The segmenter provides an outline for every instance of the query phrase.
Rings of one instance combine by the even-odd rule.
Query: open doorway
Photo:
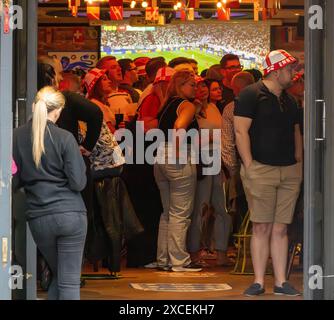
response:
[[[332,150],[330,122],[331,109],[327,107],[332,101],[330,86],[333,82],[333,67],[329,58],[333,52],[333,35],[328,22],[327,38],[324,37],[324,30],[310,30],[306,19],[304,29],[300,27],[303,19],[294,19],[291,23],[288,19],[284,26],[277,26],[276,35],[278,40],[286,39],[287,49],[294,46],[290,41],[295,31],[302,38],[302,29],[305,30],[306,67],[305,142],[305,194],[303,256],[304,264],[304,273],[299,273],[296,280],[300,289],[302,285],[302,277],[304,277],[304,299],[317,299],[332,298],[332,284],[328,278],[324,278],[324,289],[315,290],[309,287],[310,274],[308,273],[310,266],[317,265],[323,268],[323,275],[333,274],[333,259],[329,253],[334,242],[331,230],[334,226],[330,211],[333,206],[330,194],[332,177],[331,160]],[[16,36],[16,74],[14,90],[16,103],[13,110],[17,124],[24,123],[29,116],[31,103],[36,87],[36,80],[33,70],[37,67],[33,64],[38,54],[37,49],[37,36],[43,33],[48,46],[53,46],[54,29],[61,28],[53,21],[47,20],[48,11],[59,11],[57,19],[53,13],[53,18],[58,20],[64,5],[63,1],[55,1],[41,5],[39,10],[43,11],[39,26],[41,33],[37,32],[37,1],[21,1],[16,2],[24,7],[27,20],[27,32]],[[26,291],[22,298],[32,299],[36,297],[35,249],[30,236],[25,230],[25,226],[21,224],[22,228],[14,242],[19,263],[26,267],[26,274],[34,275],[26,283]],[[79,34],[83,28],[91,28],[85,33],[90,40],[100,40],[100,34],[99,27],[89,25],[82,17],[80,22],[71,20],[66,27],[62,22],[62,28],[71,28],[72,42],[79,41],[76,45],[80,46],[80,38]],[[320,5],[324,10],[326,20],[333,12],[333,5],[329,2],[307,0],[305,4],[305,16],[309,17],[308,8],[314,5]],[[97,59],[100,51],[100,43],[95,42],[92,47],[85,49],[89,55],[89,60]],[[108,282],[104,290],[105,297],[112,299],[112,294],[108,295]],[[302,9],[298,0],[297,9],[290,8],[286,10],[297,10],[296,15]],[[327,119],[327,130],[323,127],[325,114]],[[55,54],[62,54],[59,49],[53,50]],[[327,109],[325,113],[323,100],[326,101]],[[28,247],[20,246],[20,243],[27,243]],[[135,276],[137,273],[128,273]],[[25,80],[22,74],[26,75]],[[77,32],[75,36],[74,28]]]

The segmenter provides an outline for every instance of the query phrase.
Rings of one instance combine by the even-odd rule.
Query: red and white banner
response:
[[[91,4],[87,3],[87,18],[90,20],[100,20],[100,5],[98,4]]]
[[[159,19],[159,7],[147,7],[145,13],[145,20],[150,21],[158,21]]]
[[[123,20],[123,0],[109,0],[110,12],[110,19],[113,20]]]
[[[79,0],[68,0],[69,9],[71,10],[71,14],[76,17],[78,13],[78,9],[80,6],[81,1]]]
[[[200,6],[200,0],[189,0],[188,4],[188,8],[199,8]]]
[[[230,21],[230,17],[231,9],[223,7],[217,9],[217,16],[218,20]]]

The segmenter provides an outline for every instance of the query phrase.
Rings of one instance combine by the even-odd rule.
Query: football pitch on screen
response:
[[[181,50],[177,51],[171,51],[149,52],[130,53],[120,54],[115,54],[117,59],[129,58],[133,60],[138,57],[143,57],[143,56],[152,58],[154,57],[163,56],[166,60],[168,62],[173,59],[179,57],[185,57],[195,59],[198,63],[199,68],[199,72],[206,69],[215,64],[219,64],[220,60],[221,60],[221,56],[215,55],[198,50]],[[102,58],[106,54],[101,53]]]

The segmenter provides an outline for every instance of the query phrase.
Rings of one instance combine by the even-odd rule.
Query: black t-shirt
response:
[[[79,144],[79,139],[78,135],[79,131],[79,126],[78,121],[82,121],[87,123],[87,131],[85,140],[82,144],[83,147],[89,151],[92,151],[100,135],[103,119],[103,114],[99,107],[84,97],[74,92],[64,91],[63,94],[65,98],[66,102],[65,107],[62,112],[56,124],[61,128],[66,130],[72,133]]]
[[[249,132],[251,143],[251,151],[253,159],[263,164],[275,166],[288,166],[296,164],[295,155],[295,124],[298,124],[298,108],[295,99],[289,95],[284,90],[280,98],[269,91],[261,80],[243,90],[239,96],[235,101],[235,108],[234,115],[236,116],[249,118],[253,119]]]
[[[166,104],[158,116],[159,122],[159,129],[163,131],[166,141],[171,138],[169,130],[174,129],[174,126],[176,121],[178,117],[177,112],[178,108],[182,103],[188,101],[184,99],[179,97],[173,97],[168,100]],[[187,133],[190,129],[194,129],[199,130],[199,126],[197,121],[195,117],[186,130]],[[191,139],[187,139],[187,144],[191,143]]]

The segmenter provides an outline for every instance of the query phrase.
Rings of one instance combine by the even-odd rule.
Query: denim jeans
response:
[[[189,228],[191,215],[193,208],[196,184],[196,165],[191,164],[190,158],[187,164],[155,164],[154,169],[155,178],[160,191],[163,208],[163,212],[160,219],[158,239],[157,259],[158,265],[163,266],[170,265],[176,267],[185,266],[191,263],[191,259],[186,247],[186,240],[188,228]]]
[[[49,215],[34,219],[29,221],[29,225],[34,239],[37,245],[47,262],[52,272],[53,277],[48,292],[48,300],[80,300],[80,281],[83,253],[87,230],[87,217],[85,212],[68,212]]]
[[[225,204],[225,192],[221,174],[218,175],[210,176],[205,176],[203,180],[197,182],[197,185],[194,210],[188,236],[188,248],[191,253],[195,253],[201,249],[201,236],[203,231],[201,227],[202,225],[202,211],[204,207],[212,206],[214,210],[215,219],[212,237],[214,244],[214,250],[227,251],[229,239],[232,229],[232,218],[227,212]]]

